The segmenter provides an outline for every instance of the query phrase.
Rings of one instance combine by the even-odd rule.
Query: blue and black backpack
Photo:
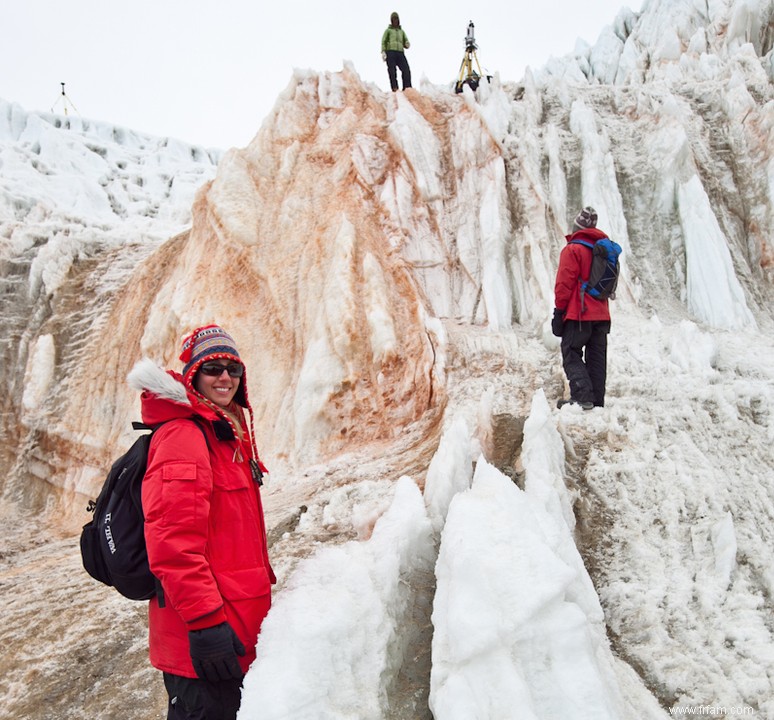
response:
[[[619,257],[622,251],[621,245],[605,237],[593,242],[581,239],[570,240],[571,243],[582,245],[592,250],[592,263],[589,278],[581,284],[581,312],[585,312],[585,295],[587,294],[598,300],[615,299],[615,294],[620,268]]]

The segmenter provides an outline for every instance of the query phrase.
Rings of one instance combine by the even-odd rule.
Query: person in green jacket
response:
[[[411,87],[411,73],[408,62],[405,56],[404,50],[409,48],[410,44],[407,35],[401,27],[398,12],[392,12],[390,20],[390,24],[383,34],[381,43],[382,53],[382,58],[387,64],[388,74],[391,88],[393,92],[398,91],[397,69],[400,68],[403,90]]]

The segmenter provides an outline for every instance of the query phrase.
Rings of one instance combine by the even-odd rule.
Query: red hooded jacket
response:
[[[220,415],[186,390],[179,373],[163,371],[148,361],[142,361],[130,375],[130,383],[142,389],[142,420],[149,425],[165,422],[153,435],[142,492],[146,541],[151,570],[162,584],[165,606],[161,608],[156,597],[149,604],[149,639],[151,664],[160,670],[185,677],[196,678],[189,652],[188,631],[209,627],[228,621],[248,651],[239,661],[244,672],[254,659],[259,630],[271,604],[270,587],[276,580],[268,559],[265,525],[259,487],[253,479],[248,461],[252,454],[250,439],[218,439],[213,423],[224,423]],[[189,418],[198,416],[198,424]]]
[[[581,239],[591,242],[607,237],[605,233],[595,228],[580,230],[566,237],[567,245],[561,250],[555,285],[555,307],[565,311],[564,320],[605,321],[611,320],[607,300],[598,300],[588,295],[585,296],[585,312],[581,313],[581,300],[580,289],[582,282],[589,278],[592,261],[592,253],[590,249],[582,245],[571,243],[572,240]]]

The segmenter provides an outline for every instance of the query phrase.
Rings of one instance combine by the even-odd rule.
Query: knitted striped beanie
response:
[[[242,364],[234,339],[222,328],[216,325],[209,325],[197,329],[183,340],[182,351],[179,358],[184,364],[183,371],[184,383],[187,389],[195,392],[194,383],[195,377],[201,365],[206,361],[216,359],[223,359],[234,360]],[[236,402],[243,407],[249,408],[244,374],[235,398]]]

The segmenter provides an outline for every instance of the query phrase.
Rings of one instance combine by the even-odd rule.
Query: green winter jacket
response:
[[[407,35],[400,26],[396,28],[391,25],[389,25],[383,34],[381,46],[383,52],[392,50],[395,51],[403,52],[404,48],[409,48],[410,44]]]

